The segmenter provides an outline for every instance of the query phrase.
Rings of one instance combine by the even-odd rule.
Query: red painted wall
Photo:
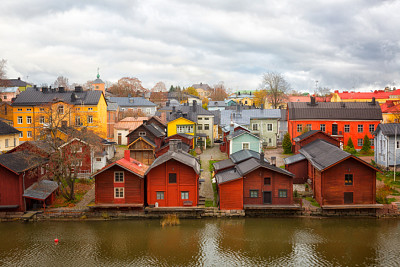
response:
[[[243,178],[241,178],[236,180],[218,185],[219,191],[219,201],[220,201],[219,205],[221,210],[242,210],[243,208]]]
[[[272,205],[280,205],[293,204],[293,178],[264,168],[259,168],[248,174],[244,178],[244,190],[243,194],[244,198],[244,205],[248,204],[251,205],[263,205],[263,191],[272,191]],[[287,198],[279,198],[278,189],[287,190]],[[258,198],[250,198],[250,190],[259,190]],[[264,185],[264,177],[271,177],[271,185]]]
[[[371,139],[373,139],[373,135],[369,131],[369,125],[373,124],[375,130],[380,121],[347,121],[337,120],[327,121],[329,120],[311,121],[304,120],[300,121],[294,121],[288,120],[288,131],[291,137],[293,143],[293,138],[294,138],[302,134],[302,132],[297,132],[297,125],[299,124],[303,125],[303,130],[307,124],[311,124],[312,130],[320,130],[320,124],[325,124],[326,133],[332,135],[332,124],[335,123],[338,125],[338,132],[339,136],[341,131],[343,136],[344,137],[338,137],[339,141],[343,142],[344,146],[346,146],[350,136],[356,149],[360,149],[363,147],[357,145],[357,139],[364,139],[365,133]],[[350,125],[350,132],[344,132],[344,125]],[[358,126],[359,124],[363,125],[363,132],[358,134]]]
[[[82,152],[78,152],[74,153],[76,159],[78,159],[82,160],[82,165],[80,168],[80,172],[87,171],[91,172],[91,159],[90,146],[76,140],[63,147],[63,153],[65,153],[67,159],[69,157],[67,156],[72,154],[72,149],[74,149],[81,145],[82,148]]]
[[[295,177],[293,179],[293,184],[303,184],[307,182],[308,175],[307,174],[307,169],[308,161],[305,159],[303,160],[289,165],[285,165],[285,169],[294,174],[295,174]]]
[[[199,177],[191,167],[172,159],[167,162],[160,165],[152,169],[147,175],[147,200],[149,205],[154,205],[156,201],[160,207],[166,206],[170,207],[177,206],[183,206],[184,201],[192,201],[192,206],[197,206],[198,202],[198,179]],[[177,173],[177,184],[169,184],[169,173]],[[189,199],[181,200],[181,191],[189,191]],[[156,199],[157,191],[161,191],[164,192],[164,200]]]
[[[96,204],[144,204],[144,179],[118,166],[113,166],[107,170],[102,172],[95,176],[95,200]],[[124,182],[120,183],[114,183],[114,171],[124,171]],[[124,198],[114,198],[114,187],[124,187]]]

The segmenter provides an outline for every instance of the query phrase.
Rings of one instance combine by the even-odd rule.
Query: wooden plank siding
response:
[[[236,180],[218,185],[219,189],[219,205],[221,210],[242,210],[243,208],[243,178],[241,178]]]
[[[285,166],[285,169],[294,174],[295,174],[295,177],[293,179],[293,184],[303,184],[307,182],[308,175],[307,170],[308,161],[305,159],[298,162],[290,164]]]
[[[132,144],[129,145],[128,148],[130,151],[130,157],[134,159],[147,165],[151,165],[155,159],[154,151],[155,147],[152,146],[148,143],[143,140],[143,139],[139,138],[139,140],[138,140]]]

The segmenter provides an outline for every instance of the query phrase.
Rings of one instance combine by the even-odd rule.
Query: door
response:
[[[118,145],[122,145],[121,144],[122,137],[120,133],[118,133]]]
[[[332,124],[332,135],[337,135],[338,133],[338,125],[336,124]]]
[[[177,173],[170,173],[168,174],[167,197],[166,195],[167,201],[167,206],[172,207],[180,206],[179,205],[179,197],[178,192],[177,177]]]
[[[263,203],[266,204],[271,204],[272,202],[272,192],[270,191],[264,191],[263,194]]]

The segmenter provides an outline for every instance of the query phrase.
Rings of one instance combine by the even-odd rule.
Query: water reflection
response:
[[[268,218],[260,219],[182,220],[180,226],[161,228],[158,220],[128,221],[75,222],[5,223],[0,224],[0,264],[14,266],[47,266],[56,264],[66,266],[118,266],[122,265],[159,266],[226,266],[239,265],[252,266],[257,265],[282,266],[363,265],[400,266],[400,220],[350,219],[290,219]],[[55,237],[59,238],[59,244],[55,245],[53,241]]]

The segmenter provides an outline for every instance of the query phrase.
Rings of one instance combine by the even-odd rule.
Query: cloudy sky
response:
[[[8,78],[20,77],[38,85],[45,83],[52,84],[57,77],[61,75],[69,78],[70,83],[84,83],[95,78],[99,66],[101,78],[106,81],[116,82],[120,77],[138,77],[146,88],[151,88],[160,80],[168,86],[173,85],[187,86],[201,82],[213,85],[223,81],[226,87],[234,89],[258,89],[262,80],[262,73],[271,72],[282,73],[293,89],[302,91],[313,90],[316,85],[341,90],[363,90],[380,89],[388,85],[400,87],[400,1],[352,1],[348,0],[296,1],[279,0],[275,1],[203,0],[194,1],[150,0],[143,1],[123,0],[102,1],[2,0],[0,6],[0,57],[7,60]]]

